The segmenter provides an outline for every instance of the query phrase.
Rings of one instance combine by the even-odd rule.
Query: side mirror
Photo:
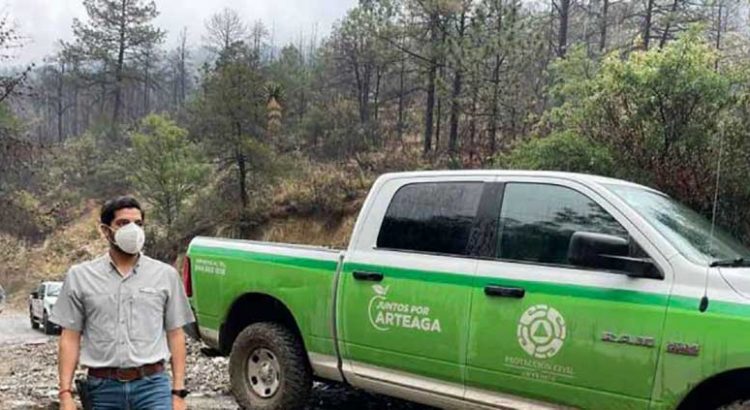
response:
[[[625,272],[629,276],[633,277],[661,279],[662,275],[651,260],[647,258],[630,257],[630,244],[628,240],[617,236],[587,232],[575,232],[571,238],[568,251],[568,261],[574,265],[590,268]]]
[[[35,291],[31,292],[31,297],[34,299],[38,299],[39,297],[39,295],[38,291]]]

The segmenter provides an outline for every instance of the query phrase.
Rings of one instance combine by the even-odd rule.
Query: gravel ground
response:
[[[48,337],[37,331],[31,331],[25,315],[6,312],[0,315],[0,406],[1,410],[30,409],[57,409],[57,355],[56,346],[57,336]],[[227,357],[209,357],[201,352],[202,345],[194,341],[188,343],[187,384],[192,393],[188,401],[190,409],[234,410],[238,408],[229,392],[228,386]],[[307,410],[343,410],[347,409],[368,410],[384,409],[399,410],[429,410],[429,407],[359,391],[343,385],[316,383]]]

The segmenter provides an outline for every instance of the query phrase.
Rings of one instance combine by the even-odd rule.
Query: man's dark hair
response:
[[[142,218],[145,219],[145,213],[137,200],[131,196],[121,196],[105,202],[101,209],[100,216],[100,222],[105,225],[109,226],[114,219],[116,211],[121,209],[134,208],[138,209],[141,213]]]

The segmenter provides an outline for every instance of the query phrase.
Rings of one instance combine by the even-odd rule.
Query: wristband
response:
[[[71,395],[72,398],[73,394],[73,393],[71,389],[63,389],[58,392],[58,397],[60,397],[60,398],[65,394],[67,393]]]

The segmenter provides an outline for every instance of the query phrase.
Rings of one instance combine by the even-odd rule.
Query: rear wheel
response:
[[[300,409],[305,405],[312,386],[312,377],[304,348],[301,341],[294,333],[285,327],[275,323],[263,322],[251,325],[242,331],[235,340],[230,356],[229,369],[232,392],[239,405],[244,409],[278,410],[285,409]]]
[[[55,332],[55,328],[53,323],[49,321],[48,315],[46,311],[45,311],[43,315],[42,323],[43,327],[43,330],[45,334],[50,335],[54,333]]]
[[[29,313],[30,317],[30,322],[32,329],[39,329],[39,323],[35,320],[32,309]]]

